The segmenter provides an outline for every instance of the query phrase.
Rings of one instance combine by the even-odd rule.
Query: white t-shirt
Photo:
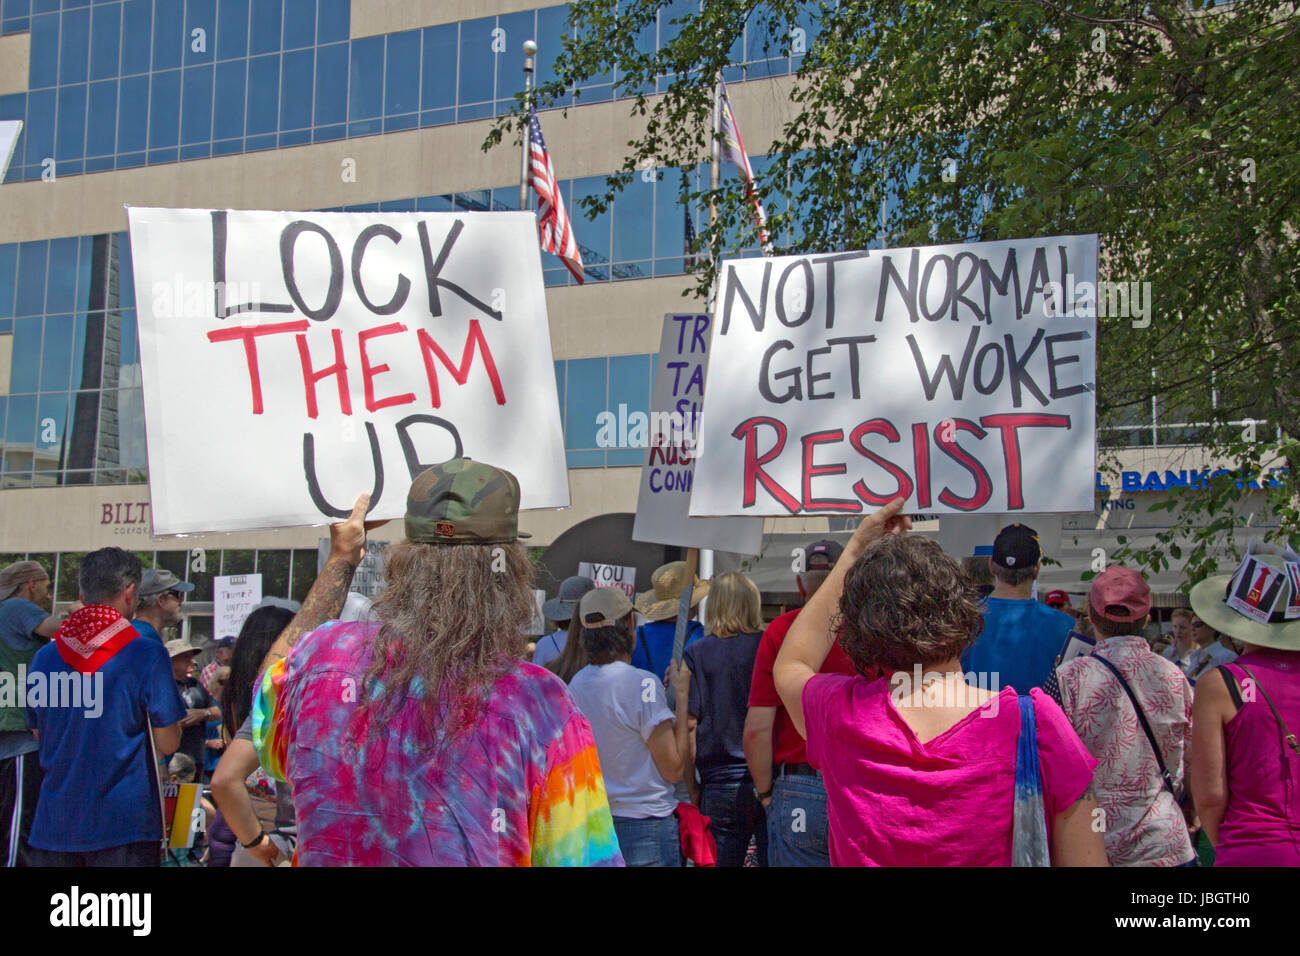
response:
[[[568,632],[567,628],[558,629],[551,634],[543,636],[536,644],[531,663],[541,667],[546,667],[554,660],[560,656],[566,643]]]
[[[620,661],[604,665],[589,665],[575,675],[569,686],[570,694],[591,726],[598,752],[611,814],[616,817],[639,819],[664,817],[672,814],[677,804],[672,785],[665,781],[655,765],[646,741],[661,723],[673,720],[663,684],[654,675]]]

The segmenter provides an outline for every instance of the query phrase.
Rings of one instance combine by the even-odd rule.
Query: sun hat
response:
[[[544,602],[542,608],[545,619],[558,622],[571,620],[576,606],[585,594],[595,588],[595,583],[590,577],[574,575],[566,578],[560,585],[557,596]]]
[[[1283,650],[1300,650],[1300,557],[1292,550],[1252,541],[1240,565],[1233,574],[1210,576],[1193,587],[1190,599],[1193,610],[1199,619],[1220,633],[1249,644]]]
[[[639,595],[634,608],[649,621],[658,621],[677,616],[681,595],[686,583],[686,562],[674,561],[659,567],[651,575],[652,589]],[[710,585],[696,576],[690,605],[693,609],[707,595]]]

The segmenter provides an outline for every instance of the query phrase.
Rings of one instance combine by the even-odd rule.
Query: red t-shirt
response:
[[[769,625],[763,635],[757,651],[748,702],[748,706],[777,707],[773,729],[773,763],[807,763],[804,739],[794,727],[775,687],[773,676],[774,663],[788,632],[801,609],[795,609],[779,616]],[[844,674],[853,675],[857,673],[850,659],[837,642],[832,647],[819,672],[823,674]]]

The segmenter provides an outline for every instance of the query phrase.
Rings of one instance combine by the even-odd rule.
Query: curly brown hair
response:
[[[926,666],[956,658],[971,644],[982,629],[983,617],[976,592],[959,564],[944,553],[937,542],[923,537],[887,535],[869,548],[848,571],[840,601],[837,625],[840,643],[860,673],[875,665],[896,670],[910,668],[917,663]]]

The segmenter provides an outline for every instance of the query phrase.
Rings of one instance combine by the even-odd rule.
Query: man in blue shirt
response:
[[[27,841],[34,815],[42,776],[36,755],[37,741],[27,728],[23,703],[26,672],[36,652],[58,629],[58,619],[47,611],[50,606],[50,579],[43,567],[36,561],[19,561],[0,570],[0,852],[2,865],[10,867],[29,863]]]
[[[107,548],[87,554],[80,564],[79,585],[84,607],[71,613],[52,641],[36,653],[29,673],[26,704],[28,726],[38,734],[40,762],[45,775],[29,840],[33,865],[44,866],[158,866],[162,823],[156,764],[150,737],[159,754],[170,755],[178,749],[185,708],[176,687],[169,655],[161,643],[141,636],[128,621],[136,609],[142,572],[141,559],[123,549]]]
[[[661,680],[665,680],[671,659],[681,596],[686,584],[686,562],[677,561],[658,567],[651,575],[652,589],[639,595],[634,608],[647,622],[636,629],[636,639],[631,663],[632,667],[649,671]],[[695,609],[708,592],[710,585],[696,576],[691,598],[691,616],[687,623],[685,647],[704,636],[703,626],[695,618]]]
[[[995,580],[995,586],[984,606],[984,628],[974,643],[961,657],[964,671],[990,675],[989,683],[979,685],[997,688],[1010,686],[1023,695],[1035,687],[1041,688],[1050,675],[1057,656],[1064,647],[1076,619],[1033,599],[1032,589],[1041,567],[1041,550],[1036,531],[1018,523],[1002,529],[995,540],[989,566]]]
[[[183,616],[181,609],[185,594],[194,589],[194,584],[181,581],[172,571],[154,568],[144,572],[139,588],[139,602],[135,618],[131,623],[137,632],[144,636],[152,638],[162,644],[167,640],[162,634],[166,629],[180,624]]]

